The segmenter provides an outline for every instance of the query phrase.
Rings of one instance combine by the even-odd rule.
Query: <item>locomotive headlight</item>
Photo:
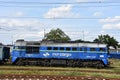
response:
[[[100,55],[101,58],[105,57],[103,56],[105,55]]]

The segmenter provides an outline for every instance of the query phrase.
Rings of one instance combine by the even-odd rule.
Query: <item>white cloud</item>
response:
[[[3,28],[12,29],[10,30],[15,29],[25,31],[27,30],[28,31],[32,30],[31,31],[39,30],[44,27],[47,26],[41,22],[40,21],[35,19],[29,20],[15,19],[9,19],[3,18],[1,19],[0,20],[0,26]]]
[[[98,22],[105,23],[112,23],[120,21],[120,16],[117,16],[113,17],[109,17],[105,19],[100,19],[100,21]]]
[[[76,40],[79,39],[83,40],[83,37],[85,41],[86,39],[86,35],[90,35],[90,32],[88,31],[65,31],[68,36],[69,34],[69,36],[72,40]]]
[[[113,24],[104,24],[102,28],[105,29],[113,29],[114,28]]]
[[[62,6],[50,9],[44,16],[46,18],[70,18],[73,17],[71,18],[79,17],[79,15],[75,13],[72,12],[72,5],[62,5]]]
[[[117,25],[116,23],[116,28],[120,29],[120,23],[118,23]]]
[[[93,16],[98,17],[103,16],[103,13],[101,12],[95,12],[93,15]]]
[[[110,24],[104,24],[102,28],[105,29],[120,29],[120,23],[115,23],[117,24],[108,23]]]
[[[23,12],[19,11],[15,13],[14,16],[16,17],[20,17],[24,15]]]
[[[14,37],[14,40],[20,39],[31,40],[39,40],[43,39],[44,35],[44,31],[42,29],[42,31],[34,33],[21,33],[14,35],[13,39]]]
[[[103,30],[101,30],[99,34],[105,34],[107,33]]]
[[[101,22],[103,26],[101,27],[104,29],[120,29],[120,16],[116,16],[114,17],[107,17],[109,18],[99,20],[100,24]]]
[[[20,11],[13,11],[9,12],[10,13],[6,16],[15,17],[21,17],[25,15],[24,12]]]
[[[44,32],[43,32],[45,27],[46,29],[47,27],[47,31],[50,27],[51,29],[51,25],[47,24],[48,23],[45,24],[38,20],[34,19],[28,20],[29,19],[22,20],[24,19],[9,19],[3,18],[1,19],[0,20],[0,24],[1,32],[7,32],[8,32],[9,33],[7,34],[12,34],[14,39],[14,40],[21,39],[27,39],[32,40],[34,37],[34,40],[39,39],[39,40],[43,38],[43,36]],[[7,31],[12,31],[10,32]]]

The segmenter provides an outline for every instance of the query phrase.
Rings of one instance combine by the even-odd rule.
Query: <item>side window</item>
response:
[[[54,47],[53,50],[58,50],[58,47]]]
[[[18,49],[18,46],[15,46],[14,49]]]
[[[60,47],[60,50],[64,50],[64,47]]]
[[[39,53],[39,47],[33,47],[33,53]]]
[[[66,51],[70,51],[72,49],[70,47],[66,47]]]
[[[73,51],[77,51],[77,47],[73,47],[72,50]]]
[[[30,54],[29,53],[31,54],[38,53],[39,53],[39,47],[32,47],[28,46],[30,47],[26,47],[26,53]]]
[[[86,52],[87,51],[87,47],[84,47],[84,51]]]
[[[16,46],[13,48],[18,49],[25,49],[25,46]]]
[[[79,51],[83,51],[81,47],[80,46]]]
[[[20,46],[15,46],[15,49],[20,49]]]
[[[25,46],[22,46],[21,49],[25,49]]]
[[[105,52],[106,51],[105,48],[100,48],[101,53],[102,52]]]
[[[47,50],[52,50],[52,47],[47,47]]]
[[[96,51],[96,49],[94,48],[90,48],[90,51]]]
[[[26,47],[26,53],[32,53],[32,47]]]

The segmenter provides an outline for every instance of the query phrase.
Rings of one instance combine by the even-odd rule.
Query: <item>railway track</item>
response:
[[[92,73],[92,72],[96,73],[94,72],[99,73],[105,73],[114,74],[112,73],[116,74],[120,74],[120,72],[115,72],[109,71],[105,71],[91,70],[71,70],[57,69],[43,69],[45,68],[41,69],[37,69],[33,68],[35,69],[29,68],[0,68],[0,70],[19,70],[30,71],[34,71],[32,70],[37,71],[68,71],[66,72],[70,71],[73,72],[71,71],[80,72],[85,72]]]
[[[0,75],[0,80],[120,80],[120,79],[115,79],[111,78],[113,79],[103,78],[91,77],[87,76],[89,77],[79,76],[58,76],[52,75],[54,76],[46,75],[15,75],[7,74],[3,74],[5,75]]]

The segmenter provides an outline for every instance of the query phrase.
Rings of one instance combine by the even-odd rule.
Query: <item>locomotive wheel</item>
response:
[[[103,63],[101,61],[97,61],[96,64],[96,68],[100,69],[105,67]]]
[[[74,67],[75,65],[75,64],[74,60],[68,60],[67,62],[67,66],[70,67]]]
[[[24,66],[25,64],[24,60],[21,58],[19,58],[16,63],[18,66]]]
[[[49,65],[50,67],[50,61],[46,59],[45,58],[43,65],[48,67]]]

